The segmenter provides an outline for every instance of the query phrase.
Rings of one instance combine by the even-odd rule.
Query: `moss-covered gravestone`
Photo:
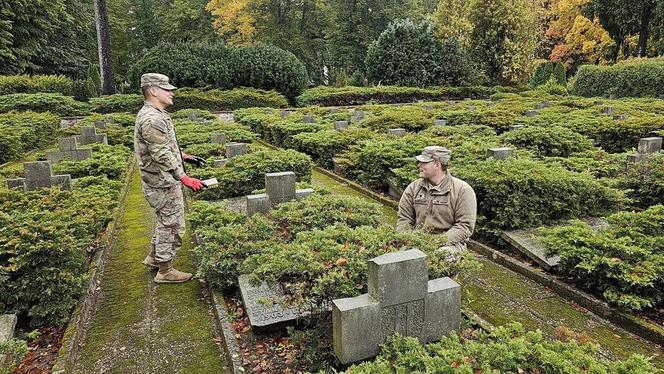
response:
[[[78,149],[78,145],[76,137],[69,137],[65,138],[59,138],[59,151],[53,152],[48,152],[46,156],[48,161],[52,163],[58,163],[64,160],[82,161],[91,157],[92,153],[91,149]]]

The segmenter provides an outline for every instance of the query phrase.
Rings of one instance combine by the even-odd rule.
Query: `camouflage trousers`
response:
[[[171,187],[163,188],[154,188],[143,184],[143,190],[147,201],[151,207],[155,209],[157,217],[156,224],[152,240],[156,253],[155,258],[157,262],[164,262],[172,260],[177,250],[181,247],[182,241],[185,231],[184,206],[184,200],[182,190],[179,183]]]

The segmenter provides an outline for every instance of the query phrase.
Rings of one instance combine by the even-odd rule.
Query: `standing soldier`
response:
[[[429,146],[424,148],[423,153],[415,157],[418,162],[419,178],[410,184],[404,191],[399,203],[396,230],[403,231],[421,228],[431,230],[435,233],[441,233],[446,235],[448,240],[444,248],[453,252],[465,250],[468,241],[474,230],[476,219],[477,202],[475,192],[469,184],[460,179],[453,177],[448,170],[451,153],[449,149],[439,146]]]
[[[155,283],[180,283],[192,279],[192,274],[179,271],[173,268],[173,259],[176,252],[181,246],[185,230],[184,209],[184,200],[180,182],[195,192],[204,187],[201,180],[186,176],[183,161],[201,165],[205,160],[196,156],[186,155],[180,151],[172,121],[165,108],[173,104],[173,91],[177,88],[170,84],[167,76],[161,74],[149,73],[141,76],[141,87],[144,98],[144,105],[137,115],[135,125],[134,148],[140,170],[144,194],[150,206],[155,209],[157,220],[150,252],[143,262],[148,267],[159,270],[154,279]]]

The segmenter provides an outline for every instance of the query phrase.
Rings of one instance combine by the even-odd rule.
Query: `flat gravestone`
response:
[[[68,137],[66,138],[61,138],[58,140],[59,144],[59,151],[55,152],[47,152],[47,160],[53,164],[58,163],[63,160],[67,160],[80,161],[90,158],[92,155],[92,149],[78,149],[78,145],[76,137]]]
[[[227,138],[226,140],[226,135],[223,133],[213,133],[210,138],[211,142],[211,143],[218,144],[222,144],[222,145],[226,144]]]
[[[526,126],[522,125],[511,125],[507,128],[511,131],[514,130],[522,129]]]
[[[504,147],[500,147],[496,148],[489,148],[487,151],[487,157],[492,158],[499,160],[503,160],[509,158],[513,153],[513,152],[512,148]]]
[[[662,137],[649,137],[647,138],[641,138],[638,143],[637,152],[641,154],[650,154],[659,152],[662,148]]]
[[[477,108],[476,106],[468,106],[467,110],[470,112],[474,112]],[[468,100],[470,100],[469,98]]]
[[[265,213],[269,212],[271,207],[270,198],[267,194],[256,194],[246,196],[246,215],[250,216],[257,213]]]
[[[297,178],[295,173],[291,171],[286,172],[268,173],[265,174],[265,181],[266,193],[269,197],[272,205],[276,205],[288,201],[295,199],[296,189],[296,182]]]
[[[304,115],[303,120],[304,123],[314,123],[315,121],[315,119],[313,115]]]
[[[388,132],[389,135],[399,137],[404,137],[406,134],[406,130],[402,128],[395,128],[393,129],[389,129]]]
[[[249,275],[239,275],[238,281],[245,309],[253,331],[258,333],[262,332],[278,330],[286,326],[295,324],[298,318],[305,317],[311,314],[310,308],[299,308],[295,306],[288,306],[284,303],[278,301],[284,301],[284,294],[277,285],[267,283],[263,282],[259,285],[253,285],[249,280]],[[324,306],[322,310],[329,310],[329,306]]]
[[[349,122],[347,121],[335,121],[334,128],[335,126],[335,130],[339,131],[343,131],[347,130],[349,126]]]
[[[291,114],[287,111],[283,111],[282,109],[279,114],[281,118],[285,118],[289,116]]]
[[[330,114],[334,114],[338,112],[338,108],[333,108],[335,107],[331,108],[330,107],[329,112]]]
[[[80,145],[86,145],[99,143],[100,144],[108,144],[107,135],[105,134],[97,134],[95,127],[81,127],[81,135],[77,136],[77,140]]]
[[[538,115],[538,111],[536,110],[528,110],[525,114],[526,117],[533,117]]]
[[[334,300],[332,304],[333,326],[333,346],[335,355],[343,365],[375,356],[386,339],[396,333],[417,338],[424,343],[439,340],[453,330],[459,331],[461,316],[461,290],[459,285],[450,278],[441,278],[429,281],[427,267],[426,255],[418,249],[391,253],[374,258],[368,262],[368,293],[357,297]]]
[[[447,121],[444,119],[436,119],[434,120],[433,121],[433,126],[445,126],[447,125]]]
[[[64,129],[74,127],[77,123],[81,121],[81,118],[64,118],[62,119],[61,119],[59,124],[61,129],[62,128]]]
[[[227,159],[218,159],[213,161],[213,166],[214,168],[218,168],[222,167],[227,163]]]
[[[71,175],[52,175],[52,168],[49,161],[37,161],[24,163],[24,172],[25,178],[9,179],[7,181],[8,188],[18,188],[24,191],[34,191],[43,188],[48,188],[58,184],[63,190],[71,190]]]
[[[248,145],[245,143],[236,143],[232,142],[226,144],[226,158],[229,159],[238,156],[247,154],[248,150]]]
[[[299,200],[307,197],[311,195],[315,192],[313,188],[307,188],[305,189],[297,189],[295,193],[295,199]]]
[[[539,103],[533,108],[538,109],[543,109],[551,106],[551,105],[550,101],[546,100]]]

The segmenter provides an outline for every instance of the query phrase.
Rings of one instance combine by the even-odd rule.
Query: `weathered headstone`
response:
[[[390,253],[374,258],[368,262],[368,293],[357,297],[334,300],[332,305],[333,323],[333,346],[335,355],[343,365],[375,356],[379,350],[380,344],[395,333],[418,338],[421,342],[431,342],[439,339],[453,330],[459,331],[461,316],[461,290],[459,285],[450,278],[441,278],[429,281],[425,254],[419,250],[414,249],[406,251]]]
[[[425,105],[424,108],[426,111],[430,111],[433,110],[433,106],[431,105]]]
[[[528,110],[525,114],[526,117],[532,117],[537,116],[539,112],[536,110]]]
[[[624,115],[614,115],[613,118],[614,120],[619,121],[626,120],[628,116],[623,114]]]
[[[522,129],[526,126],[522,125],[511,125],[507,128],[511,131],[514,130]]]
[[[4,314],[0,316],[0,343],[2,343],[13,339],[17,322],[17,316],[14,314]],[[7,356],[0,353],[0,368],[2,368],[4,363],[8,362],[12,358]]]
[[[81,118],[64,118],[60,120],[60,128],[64,128],[63,129],[74,127],[77,123],[81,121]]]
[[[266,194],[269,196],[271,205],[276,205],[294,199],[296,192],[296,184],[297,178],[295,173],[291,171],[285,172],[269,173],[265,174],[265,178]]]
[[[363,120],[365,117],[365,112],[361,110],[355,110],[354,115],[355,118],[359,121],[359,120]]]
[[[315,121],[315,117],[312,115],[304,115],[303,120],[304,123],[314,123]]]
[[[257,194],[251,195],[246,196],[246,215],[250,216],[256,213],[266,213],[271,209],[270,199],[267,194]]]
[[[238,143],[232,142],[226,144],[226,158],[229,159],[238,156],[247,154],[248,150],[248,145],[245,143]]]
[[[602,111],[603,114],[608,115],[612,115],[614,112],[614,108],[609,106],[610,107],[605,107]]]
[[[87,159],[91,157],[92,153],[91,149],[78,149],[76,137],[69,137],[65,138],[61,138],[58,140],[59,144],[59,151],[53,152],[47,152],[47,160],[54,164],[66,159],[67,160],[79,161]]]
[[[311,195],[316,191],[312,188],[307,188],[305,189],[297,189],[295,194],[295,198],[298,200],[302,199]]]
[[[389,135],[397,137],[404,137],[406,134],[406,130],[402,128],[395,128],[393,129],[389,129],[388,132]]]
[[[349,125],[348,121],[335,121],[335,125],[334,123],[335,130],[340,131],[344,131],[348,129]]]
[[[662,143],[663,137],[648,137],[646,138],[641,138],[638,143],[637,152],[641,154],[649,154],[656,153],[662,149]]]
[[[192,121],[197,122],[205,121],[205,118],[201,117],[198,111],[194,110],[195,111],[191,111],[188,115],[188,120]]]
[[[599,105],[603,105],[603,101],[599,100],[595,100],[594,103],[594,105],[599,106]]]
[[[334,114],[338,112],[338,108],[334,107],[332,108],[330,108],[329,111],[330,114]]]
[[[9,188],[18,188],[27,191],[33,191],[42,188],[48,188],[58,184],[64,190],[71,190],[71,174],[52,176],[52,169],[49,161],[37,161],[24,163],[24,172],[25,178],[7,179],[7,184]]]
[[[499,160],[503,160],[508,158],[512,155],[513,151],[512,148],[504,147],[499,147],[495,148],[489,148],[487,151],[487,157],[492,158]]]
[[[284,118],[289,116],[290,114],[290,112],[282,110],[281,112],[280,110],[280,114],[279,112],[281,118]]]
[[[218,168],[222,167],[227,163],[227,159],[218,159],[213,161],[213,166],[214,168]]]
[[[447,125],[447,121],[444,119],[434,119],[433,122],[433,126],[445,126]]]
[[[226,137],[226,136],[224,133],[213,133],[211,136],[211,143],[220,144],[225,145],[227,140]]]
[[[546,100],[544,101],[542,101],[542,102],[535,105],[534,109],[542,109],[550,107],[551,105],[550,101]]]
[[[77,136],[77,140],[80,145],[86,145],[99,143],[100,144],[108,144],[107,138],[107,134],[97,134],[95,127],[81,127],[81,135]]]

